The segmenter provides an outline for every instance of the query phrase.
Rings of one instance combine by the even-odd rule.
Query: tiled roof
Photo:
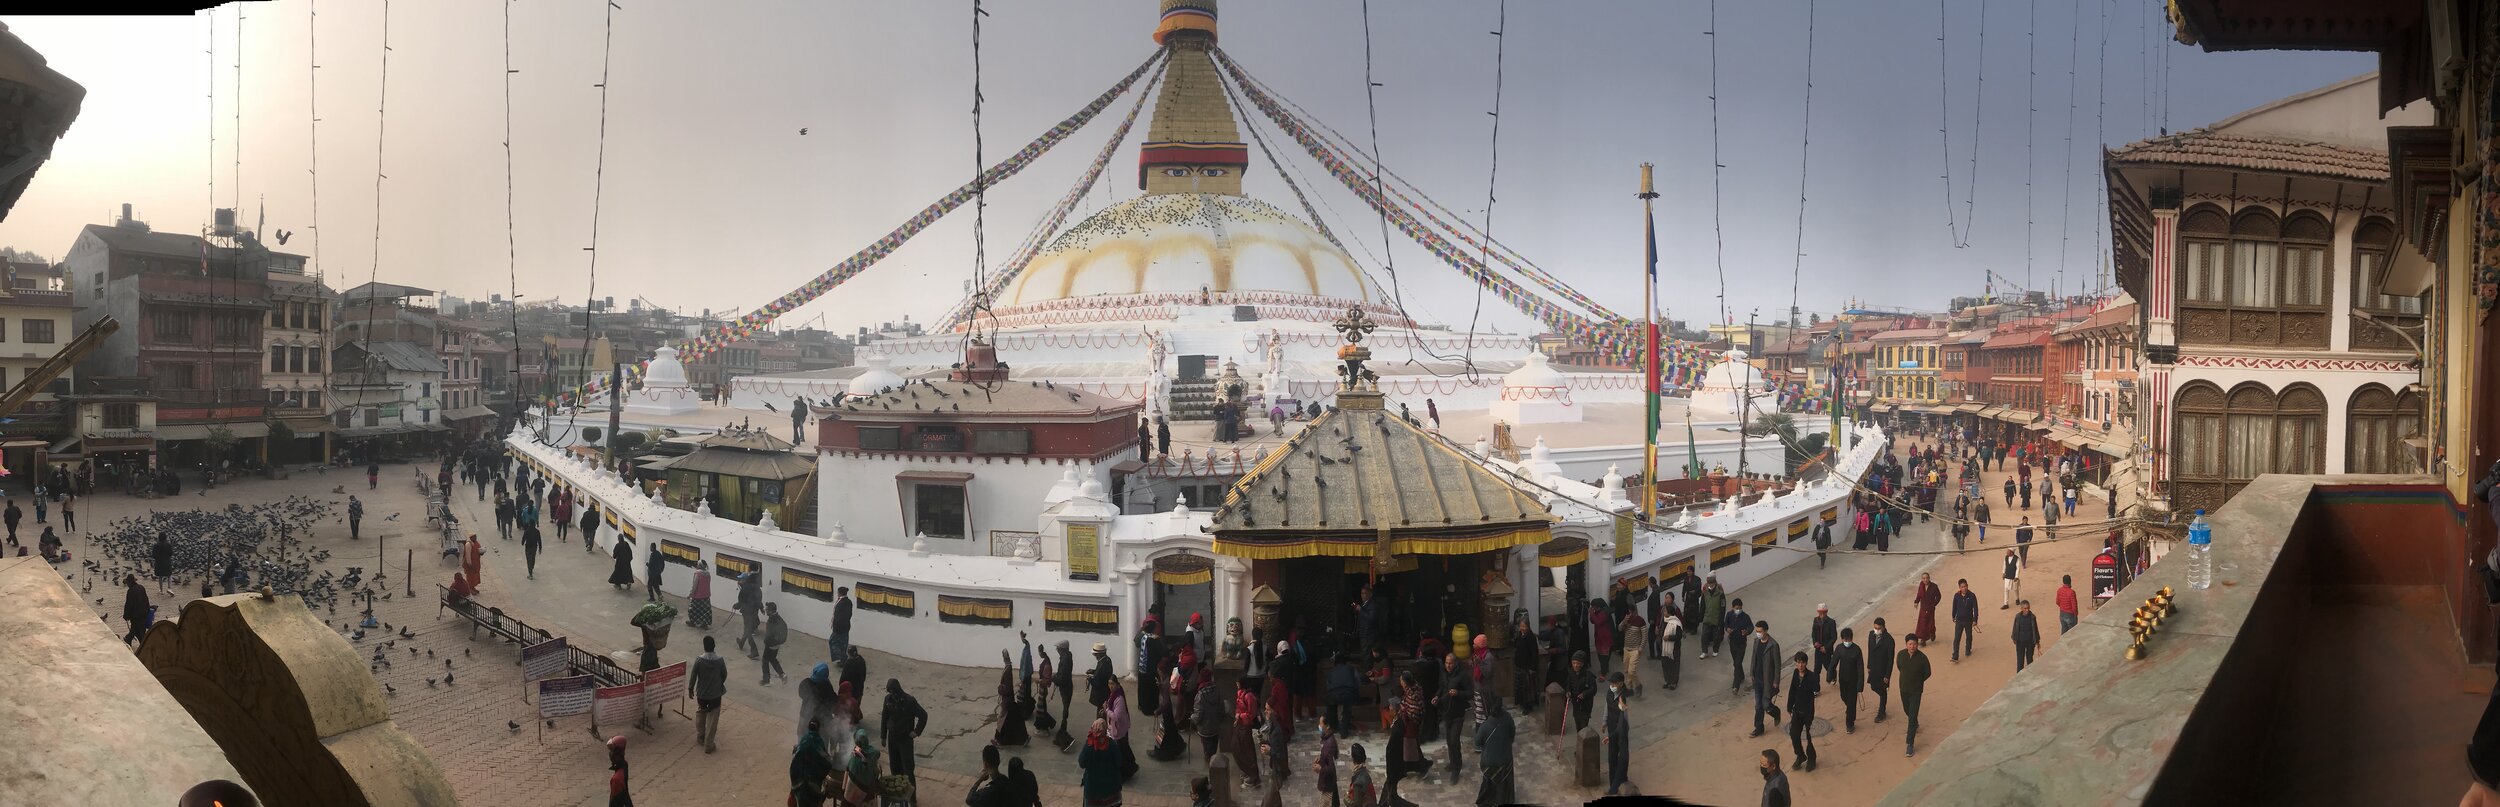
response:
[[[194,235],[94,224],[84,227],[86,233],[96,236],[111,250],[119,252],[130,252],[197,259],[201,256],[204,239]],[[209,253],[212,259],[228,257],[234,251],[228,248],[209,246]]]
[[[1346,531],[1430,534],[1503,525],[1550,523],[1545,505],[1429,433],[1382,409],[1340,409],[1321,416],[1265,457],[1230,488],[1213,524],[1219,533],[1274,531]]]
[[[1982,349],[1992,349],[2034,346],[2044,344],[2054,335],[2047,329],[2032,329],[1998,335],[1989,339],[1982,345]]]
[[[2389,159],[2384,151],[2278,138],[2228,134],[2199,129],[2174,135],[2142,140],[2112,152],[2112,161],[2123,164],[2155,164],[2305,174],[2377,183],[2389,180]]]
[[[445,373],[447,368],[440,359],[419,345],[405,342],[359,342],[358,345],[382,360],[393,369],[410,372],[429,373]]]

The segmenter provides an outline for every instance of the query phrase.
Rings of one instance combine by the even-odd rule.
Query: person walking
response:
[[[1966,579],[1957,579],[1957,589],[1953,597],[1951,614],[1955,627],[1955,633],[1949,643],[1952,661],[1957,662],[1962,655],[1975,654],[1975,627],[1979,617],[1979,607],[1975,593],[1970,590]]]
[[[1893,676],[1895,660],[1895,639],[1887,629],[1884,618],[1876,617],[1867,635],[1867,685],[1879,700],[1873,722],[1880,723],[1886,721],[1889,702],[1889,684]]]
[[[1893,663],[1897,672],[1903,714],[1908,723],[1905,738],[1905,756],[1915,756],[1919,708],[1924,686],[1933,671],[1928,657],[1920,650],[1921,642],[1917,636],[1903,638],[1903,647]]]
[[[1648,651],[1649,627],[1646,620],[1638,610],[1627,610],[1622,622],[1622,644],[1624,660],[1623,671],[1628,690],[1637,698],[1641,695],[1644,688],[1638,676],[1641,658]],[[1480,643],[1486,641],[1486,637],[1480,633],[1476,638]]]
[[[1781,769],[1780,758],[1775,749],[1763,749],[1760,753],[1757,769],[1765,781],[1761,801],[1762,807],[1788,807],[1792,805],[1790,787],[1785,771]]]
[[[1815,713],[1815,699],[1821,688],[1820,674],[1810,667],[1808,654],[1801,651],[1792,655],[1793,667],[1788,674],[1789,688],[1787,693],[1789,733],[1795,758],[1792,768],[1813,771],[1817,765],[1818,756],[1812,735]]]
[[[1700,620],[1702,644],[1699,657],[1707,659],[1715,656],[1726,636],[1723,630],[1727,596],[1713,574],[1704,583],[1700,597],[1701,607]]]
[[[1840,698],[1844,705],[1844,731],[1853,735],[1859,695],[1865,688],[1867,671],[1864,649],[1854,643],[1852,629],[1844,628],[1839,631],[1840,640],[1835,649],[1834,680]]]
[[[607,741],[611,774],[609,780],[609,807],[632,807],[633,803],[630,793],[630,778],[626,756],[627,738],[623,735],[615,735]]]
[[[1075,720],[1070,708],[1073,696],[1074,664],[1068,640],[1062,639],[1056,643],[1057,659],[1051,686],[1059,693],[1062,704],[1054,739],[1063,750],[1072,740],[1069,725]]]
[[[627,590],[634,581],[632,569],[632,545],[621,539],[614,544],[612,551],[613,567],[608,582],[618,591]]]
[[[2020,577],[2022,564],[2016,550],[2008,549],[2002,559],[2002,592],[2000,610],[2005,610],[2011,607],[2015,601],[2021,599],[2020,588],[2021,584]]]
[[[2014,618],[2011,630],[2011,637],[2016,653],[2017,673],[2030,664],[2041,638],[2036,617],[2031,610],[2031,606],[2028,600],[2023,600],[2018,603],[2019,609]]]
[[[1811,623],[1810,632],[1815,670],[1827,682],[1836,680],[1837,671],[1834,661],[1834,648],[1840,637],[1840,630],[1835,620],[1829,616],[1828,604],[1818,604],[1816,614]]]
[[[1122,803],[1122,791],[1125,781],[1118,752],[1110,737],[1107,719],[1097,718],[1090,726],[1077,760],[1081,773],[1082,804],[1086,807],[1119,807]]]
[[[925,731],[929,715],[916,698],[907,693],[896,678],[889,678],[879,716],[879,729],[888,754],[888,774],[907,777],[916,791],[918,783],[913,741]]]
[[[569,532],[573,523],[573,514],[570,494],[560,488],[549,497],[548,514],[558,533],[560,543],[569,541]]]
[[[2065,514],[2070,517],[2074,515],[2079,501],[2079,495],[2076,488],[2070,485],[2063,488],[2063,494]]]
[[[823,807],[832,791],[829,785],[835,767],[824,734],[826,726],[822,720],[808,720],[802,725],[799,740],[793,750],[788,769],[790,788],[790,803],[796,807]]]
[[[1780,707],[1775,700],[1780,682],[1779,666],[1783,656],[1780,645],[1770,632],[1767,620],[1755,622],[1755,633],[1747,648],[1754,665],[1752,677],[1754,708],[1753,715],[1754,727],[1751,737],[1759,737],[1764,733],[1763,715],[1769,714],[1775,726],[1780,720]]]
[[[748,658],[755,659],[759,653],[758,631],[764,605],[757,571],[751,569],[737,576],[738,587],[733,607],[741,616],[742,630],[736,646],[746,651]],[[560,520],[555,523],[560,525],[564,523]]]
[[[1670,691],[1677,689],[1680,682],[1680,664],[1685,628],[1679,608],[1670,604],[1656,629],[1662,638],[1660,664],[1663,685]]]
[[[75,504],[78,497],[74,494],[64,494],[61,503],[61,514],[63,518],[63,533],[76,532]]]
[[[534,579],[535,562],[543,546],[543,535],[535,525],[525,526],[522,532],[522,541],[525,558],[525,566],[527,573],[527,579]]]
[[[1448,781],[1455,786],[1460,780],[1464,762],[1462,729],[1469,724],[1469,710],[1473,699],[1471,675],[1461,663],[1458,654],[1454,651],[1444,654],[1440,686],[1442,690],[1435,700],[1441,724],[1441,736],[1446,741],[1449,760]]]
[[[514,505],[508,497],[497,497],[493,514],[501,540],[508,540],[512,539],[512,530],[515,514]]]
[[[719,718],[725,691],[727,672],[725,660],[716,653],[716,638],[708,635],[702,639],[703,653],[696,658],[690,668],[688,679],[688,693],[698,703],[697,730],[697,742],[702,744],[706,754],[715,753]]]
[[[763,607],[765,625],[759,685],[769,685],[776,675],[786,682],[786,674],[778,657],[781,646],[787,642],[788,627],[778,611],[776,603],[766,603]]]
[[[1731,691],[1739,691],[1746,685],[1745,665],[1751,650],[1751,639],[1755,632],[1753,625],[1755,621],[1750,614],[1744,611],[1741,599],[1732,599],[1730,609],[1726,616],[1727,654],[1731,657],[1732,673]]]
[[[1516,781],[1514,766],[1515,722],[1508,711],[1503,708],[1497,695],[1488,698],[1485,720],[1474,728],[1474,742],[1479,755],[1481,774],[1476,803],[1480,807],[1495,807],[1512,803],[1515,799]],[[1335,807],[1336,801],[1332,792],[1331,805]]]
[[[1619,795],[1629,777],[1629,757],[1633,740],[1628,717],[1629,699],[1625,674],[1618,672],[1610,675],[1605,700],[1607,710],[1601,735],[1607,766],[1607,796]]]
[[[2027,566],[2029,544],[2034,538],[2034,528],[2026,515],[2015,529],[2015,536],[2016,548],[2023,564]]]
[[[1512,638],[1513,670],[1513,699],[1524,713],[1533,712],[1536,700],[1541,699],[1546,677],[1544,673],[1543,658],[1545,654],[1533,625],[1527,617],[1525,609],[1517,609]]]
[[[581,511],[579,525],[583,534],[586,552],[596,553],[596,542],[595,537],[601,523],[600,510],[596,502],[592,501],[584,505]]]
[[[666,560],[660,549],[659,543],[655,541],[650,545],[646,560],[645,577],[647,601],[656,602],[660,600],[661,591]]]
[[[2055,601],[2059,611],[2058,618],[2062,634],[2071,630],[2077,624],[2079,617],[2079,599],[2073,588],[2071,575],[2062,575],[2061,586],[2056,593]]]
[[[1575,651],[1572,655],[1565,687],[1573,718],[1572,728],[1584,730],[1590,726],[1598,687],[1595,675],[1587,666],[1585,651]]]
[[[1258,755],[1257,727],[1260,721],[1260,707],[1254,684],[1246,679],[1240,679],[1233,697],[1231,724],[1232,767],[1243,777],[1243,786],[1257,788],[1260,782],[1260,762]]]
[[[1936,628],[1935,609],[1943,600],[1940,588],[1933,582],[1929,574],[1922,573],[1912,601],[1918,606],[1918,615],[1914,631],[1910,635],[1916,636],[1932,641]]]
[[[1200,681],[1195,696],[1196,703],[1190,716],[1199,737],[1203,763],[1212,760],[1219,749],[1221,739],[1232,715],[1225,693],[1213,684],[1211,668],[1206,662],[1200,662],[1197,671]]]
[[[2003,481],[2002,489],[2004,494],[2005,506],[2014,506],[2017,489],[2017,484],[2014,479],[2010,478]]]
[[[351,535],[351,540],[361,540],[360,529],[365,512],[364,504],[355,495],[350,495],[347,510],[347,518]],[[65,517],[68,515],[65,507]]]
[[[1832,532],[1832,525],[1828,523],[1819,523],[1813,530],[1813,539],[1818,565],[1818,569],[1827,567],[1827,554],[1831,544]]]
[[[122,616],[131,626],[122,639],[127,646],[143,638],[152,622],[153,609],[146,588],[135,575],[126,575],[124,583],[125,589],[125,603],[122,610]]]
[[[163,594],[172,594],[168,582],[174,571],[174,562],[173,549],[167,534],[160,532],[151,547],[151,569]]]
[[[829,659],[845,659],[848,654],[854,609],[854,604],[849,595],[849,587],[838,587],[833,607],[829,636]]]
[[[368,478],[368,490],[373,490],[378,488],[378,478],[380,471],[378,463],[369,463],[366,469],[366,474]]]
[[[693,568],[693,580],[688,597],[687,614],[688,626],[710,632],[714,616],[714,608],[711,602],[711,592],[713,577],[708,561],[698,561]]]
[[[832,681],[829,664],[819,663],[796,687],[799,698],[798,722],[801,726],[813,723],[830,726],[836,724],[846,713],[840,706],[841,696]],[[828,761],[834,761],[829,754]]]
[[[1984,545],[1986,541],[1986,534],[1991,514],[1991,509],[1984,499],[1975,502],[1972,510],[1974,523],[1980,543]]]

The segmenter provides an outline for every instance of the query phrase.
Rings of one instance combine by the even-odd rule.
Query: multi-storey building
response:
[[[1929,404],[1940,400],[1940,369],[1942,329],[1913,328],[1887,331],[1872,337],[1874,353],[1871,381],[1874,385],[1876,399],[1896,404]]]
[[[327,416],[331,397],[328,390],[329,334],[335,297],[319,280],[302,274],[272,271],[268,276],[270,305],[263,328],[268,354],[262,381],[270,391],[271,419],[289,438],[272,447],[273,459],[283,462],[327,457],[330,435],[337,429]]]
[[[419,404],[437,394],[447,369],[436,355],[421,343],[344,341],[335,350],[332,384],[338,404],[332,416],[342,437],[357,443],[369,440],[406,440],[423,433],[448,431],[432,410],[423,409]]]
[[[74,299],[70,291],[53,289],[49,278],[54,270],[47,265],[10,262],[0,267],[5,273],[5,288],[0,290],[0,390],[12,387],[74,337]],[[35,394],[31,401],[47,401],[72,387],[73,373],[64,373]]]
[[[272,252],[243,232],[224,227],[218,244],[196,235],[157,232],[129,216],[128,209],[116,224],[85,226],[65,259],[75,290],[87,302],[72,318],[79,329],[108,314],[123,324],[125,335],[107,341],[78,364],[80,376],[144,377],[158,402],[156,435],[169,462],[184,466],[210,461],[212,449],[228,452],[217,460],[232,459],[235,451],[264,452],[270,397],[262,376],[267,360],[263,328],[270,305],[267,276],[273,271],[300,274],[304,256]]]
[[[1982,401],[2008,410],[1997,416],[1998,420],[2026,425],[2042,410],[2045,397],[2043,386],[2045,350],[2053,336],[2051,323],[2043,317],[2003,324],[1979,347],[1990,376],[1983,388]]]
[[[2375,73],[2268,104],[2209,126],[2132,144],[2105,156],[2113,229],[2120,243],[2123,285],[2143,303],[2146,366],[2139,409],[2151,429],[2151,502],[2178,510],[2215,508],[2260,474],[2401,473],[2421,466],[2405,439],[2420,436],[2424,404],[2411,387],[2419,378],[2422,298],[2387,294],[2380,277],[2390,269],[2399,232],[2390,212],[2388,126],[2430,125],[2435,117],[2426,103],[2383,111]]]

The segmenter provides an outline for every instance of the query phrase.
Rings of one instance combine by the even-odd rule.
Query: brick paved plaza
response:
[[[153,508],[206,507],[308,494],[343,503],[350,492],[366,501],[365,537],[350,542],[343,521],[319,530],[312,542],[333,552],[329,567],[387,567],[394,596],[377,604],[376,617],[390,625],[356,644],[361,655],[388,640],[391,665],[378,672],[400,724],[430,750],[467,805],[550,807],[603,803],[605,756],[584,715],[538,725],[519,680],[518,647],[481,631],[474,641],[463,619],[437,615],[432,586],[449,581],[455,562],[438,554],[409,465],[385,466],[381,489],[369,492],[356,471],[298,472],[290,481],[246,480],[154,501],[103,493],[80,507],[83,531],[63,536],[71,552],[89,557],[88,536],[114,519]],[[1956,578],[1969,578],[1983,601],[1977,654],[1956,664],[1939,651],[1922,714],[1922,757],[2013,675],[2009,611],[1997,611],[1999,556],[2011,539],[2009,508],[1996,506],[1998,527],[1968,555],[1833,556],[1827,569],[1807,561],[1735,593],[1790,648],[1803,648],[1815,604],[1828,604],[1841,625],[1864,630],[1873,616],[1885,616],[1898,636],[1915,623],[1907,582],[1927,570],[1949,594]],[[671,708],[650,729],[602,727],[629,736],[636,794],[645,803],[782,804],[797,696],[790,684],[757,685],[754,665],[732,647],[736,619],[724,607],[714,629],[733,672],[718,754],[694,746],[692,721]],[[1760,748],[1790,749],[1783,728],[1749,740],[1751,697],[1728,690],[1727,658],[1697,659],[1698,644],[1688,641],[1681,689],[1658,687],[1654,661],[1643,666],[1649,692],[1634,704],[1634,782],[1645,792],[1721,804],[1748,803],[1759,792],[1751,761]],[[612,561],[549,537],[536,580],[526,579],[519,546],[493,536],[491,510],[471,487],[452,498],[465,524],[483,526],[488,563],[480,599],[589,649],[607,653],[636,644],[627,616],[644,601],[640,586],[621,592],[604,583]],[[960,799],[993,727],[997,671],[914,663],[869,647],[870,692],[897,677],[932,713],[930,728],[918,744],[924,793],[933,805]],[[1902,756],[1901,719],[1874,725],[1871,695],[1862,700],[1857,734],[1838,731],[1839,698],[1827,691],[1819,707],[1820,770],[1791,775],[1800,804],[1872,804],[1922,760]],[[1544,804],[1578,803],[1599,791],[1571,786],[1555,739],[1537,734],[1534,719],[1522,721],[1517,753],[1521,796]],[[2047,635],[2043,652],[2055,652],[2054,598],[2058,574],[2086,577],[2097,539],[2036,544],[2025,587]],[[1181,804],[1194,764],[1145,759],[1155,720],[1139,715],[1134,742],[1144,768],[1129,788],[1132,805]],[[1074,757],[1039,742],[1016,751],[1045,783],[1048,804],[1076,804]],[[826,657],[823,625],[795,624],[783,661],[794,681]],[[1471,802],[1476,769],[1471,760],[1462,784],[1452,786],[1437,768],[1431,782],[1410,783],[1407,794],[1424,805]],[[1295,772],[1283,794],[1288,804],[1320,804],[1307,769],[1314,744],[1308,726],[1297,736]],[[1948,544],[1939,523],[1913,525],[1895,550],[1931,550]],[[681,628],[663,656],[672,663],[699,654],[702,632]],[[100,611],[119,629],[119,595],[112,581],[97,579]],[[1382,737],[1375,731],[1348,739],[1367,745],[1380,778]],[[327,620],[345,633],[355,609],[344,602]],[[2073,523],[2092,522],[2102,506],[2093,501]],[[180,608],[159,595],[160,613],[171,618]],[[1424,750],[1436,763],[1447,757],[1436,742]],[[1981,488],[1991,491],[2002,475],[1990,472]],[[411,549],[415,579],[402,580]],[[878,697],[863,705],[874,722]],[[174,588],[198,593],[196,579]],[[403,625],[416,637],[395,639]]]

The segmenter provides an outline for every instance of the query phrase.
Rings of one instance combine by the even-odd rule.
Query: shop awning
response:
[[[2039,417],[2034,413],[2026,410],[2012,409],[1999,411],[1996,416],[1999,420],[2020,425],[2030,423]]]
[[[492,416],[497,413],[486,407],[482,406],[469,406],[446,411],[440,414],[440,420],[451,422],[457,422],[474,418]]]
[[[1963,413],[1976,413],[1987,407],[1984,403],[1972,402],[1960,403],[1955,407],[1958,412]]]
[[[1984,407],[1978,413],[1979,417],[1990,419],[1996,419],[2005,411],[2002,407],[1990,405]]]
[[[334,433],[339,430],[333,421],[325,418],[284,418],[278,421],[283,424],[298,437],[328,433]]]
[[[209,428],[204,425],[196,425],[182,424],[180,425],[160,425],[157,434],[158,440],[170,442],[192,440],[203,440],[209,438]]]

